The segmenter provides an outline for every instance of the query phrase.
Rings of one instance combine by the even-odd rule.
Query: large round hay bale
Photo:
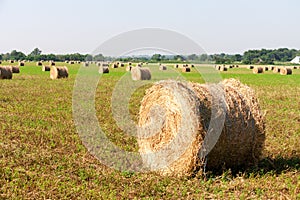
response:
[[[157,83],[147,91],[141,103],[139,119],[139,126],[138,139],[139,151],[146,167],[163,175],[173,175],[177,176],[186,175],[190,175],[205,167],[209,170],[213,169],[234,168],[256,164],[259,160],[261,155],[265,139],[265,126],[263,118],[258,102],[252,89],[233,79],[223,81],[227,111],[224,127],[220,136],[216,144],[206,158],[206,165],[200,158],[199,152],[202,147],[211,119],[212,106],[211,105],[212,96],[209,91],[210,85],[202,85],[194,83],[186,84],[174,81],[162,81]],[[155,130],[146,127],[153,123]],[[159,169],[156,168],[162,164],[166,166]],[[187,142],[187,135],[191,136]],[[172,149],[173,145],[178,148]],[[171,160],[175,156],[176,160]],[[161,127],[156,130],[157,126]]]
[[[140,80],[151,80],[151,72],[149,68],[143,68],[137,67],[133,67],[131,70],[132,79],[135,81]]]
[[[100,74],[109,73],[109,67],[105,67],[101,66],[99,68],[99,72]]]
[[[167,70],[167,67],[163,65],[161,65],[160,67],[159,65],[159,70],[163,71]]]
[[[253,73],[256,74],[260,74],[264,72],[264,69],[261,67],[256,67],[253,69]]]
[[[12,68],[11,66],[0,66],[0,79],[12,79],[13,75]]]
[[[186,73],[191,72],[191,68],[187,67],[183,67],[182,70],[183,73]]]
[[[274,67],[273,72],[274,73],[280,73],[281,67]]]
[[[20,67],[16,66],[11,66],[12,70],[12,73],[20,73]]]
[[[51,67],[49,66],[43,66],[42,69],[42,71],[46,72],[44,71],[50,71],[51,69]]]
[[[62,67],[58,66],[51,66],[50,74],[50,78],[54,80],[55,79],[68,78],[69,74],[68,72],[68,68],[66,66]]]
[[[42,62],[40,62],[40,61],[36,63],[36,66],[42,66],[43,65]]]
[[[280,70],[280,74],[283,75],[292,75],[292,71],[293,72],[291,68],[281,68]]]

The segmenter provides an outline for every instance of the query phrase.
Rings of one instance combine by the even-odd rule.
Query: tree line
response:
[[[170,56],[172,55],[166,55],[156,54],[152,56],[137,56],[117,58],[112,57],[108,57],[101,54],[98,55],[80,54],[79,53],[62,55],[48,54],[42,54],[42,50],[35,48],[30,54],[26,55],[22,52],[14,50],[10,53],[0,54],[0,60],[25,60],[34,61],[51,60],[59,62],[69,61],[73,60],[80,61],[108,61],[119,60],[125,62],[168,62],[166,63],[185,62],[210,63],[223,64],[239,63],[246,64],[274,64],[277,62],[288,62],[298,55],[300,55],[300,50],[291,49],[283,48],[272,50],[263,49],[259,50],[250,50],[246,51],[243,55],[237,54],[232,55],[223,53],[219,54],[210,55],[206,54],[198,55],[194,54],[186,56],[180,55]]]

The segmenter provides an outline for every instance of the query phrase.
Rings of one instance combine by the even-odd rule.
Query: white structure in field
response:
[[[296,64],[300,64],[300,56],[298,56],[294,58],[291,62],[291,63]]]

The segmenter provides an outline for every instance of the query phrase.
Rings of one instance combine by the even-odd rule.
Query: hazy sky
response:
[[[300,49],[300,0],[294,0],[187,0],[183,1],[165,0],[82,0],[0,0],[1,33],[0,42],[0,53],[9,52],[14,49],[28,53],[36,47],[40,48],[45,53],[89,53],[96,49],[102,43],[114,36],[124,32],[142,28],[161,28],[176,31],[187,36],[197,42],[209,53],[241,53],[249,49],[286,47]]]

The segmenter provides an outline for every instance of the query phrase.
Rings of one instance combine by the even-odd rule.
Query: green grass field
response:
[[[235,78],[252,87],[256,92],[262,108],[266,113],[266,132],[267,136],[264,157],[258,166],[238,172],[225,171],[221,174],[209,173],[207,177],[187,177],[183,178],[165,177],[150,173],[146,174],[122,172],[107,168],[87,152],[76,131],[72,116],[72,93],[79,65],[57,64],[68,66],[70,74],[69,79],[55,80],[49,80],[49,72],[42,72],[40,67],[36,67],[34,62],[21,67],[21,74],[14,74],[13,80],[0,80],[0,199],[145,199],[204,199],[208,198],[219,199],[229,198],[250,199],[300,199],[300,70],[294,70],[293,76],[283,76],[269,72],[257,75],[246,69],[232,69],[221,74],[223,78]],[[96,94],[96,103],[97,116],[102,127],[112,142],[128,151],[137,151],[138,147],[135,138],[126,135],[118,128],[111,114],[111,97],[114,86],[125,73],[125,68],[111,69],[111,73],[103,75],[99,84]],[[146,86],[137,91],[132,97],[130,104],[130,112],[134,120],[138,119],[139,104],[144,94]],[[191,74],[182,74],[188,80],[204,83],[201,76],[193,70]]]

